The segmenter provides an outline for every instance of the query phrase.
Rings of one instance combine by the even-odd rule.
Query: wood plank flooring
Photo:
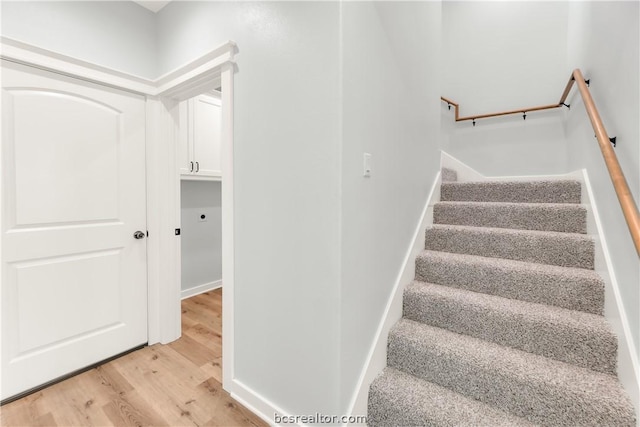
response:
[[[182,301],[182,338],[167,345],[154,345],[129,354],[4,406],[0,407],[0,425],[8,427],[29,426],[206,426],[268,426],[265,422],[231,398],[221,385],[222,375],[222,306],[221,288]]]

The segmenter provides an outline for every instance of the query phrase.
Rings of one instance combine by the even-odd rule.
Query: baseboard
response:
[[[222,280],[218,280],[211,282],[207,283],[190,288],[182,290],[181,293],[181,300],[195,296],[200,294],[206,292],[222,287]]]
[[[439,171],[435,177],[429,194],[426,200],[421,216],[415,229],[412,242],[405,255],[403,263],[395,282],[394,286],[378,327],[376,334],[357,384],[354,395],[348,406],[347,415],[367,415],[368,390],[371,383],[386,365],[386,354],[388,333],[392,327],[402,316],[402,303],[404,287],[415,279],[415,260],[418,254],[424,249],[426,228],[433,223],[433,206],[440,198],[440,191],[441,175]],[[349,425],[362,425],[360,424],[345,424]]]
[[[613,267],[610,254],[587,171],[582,169],[583,181],[583,187],[586,191],[583,197],[583,204],[587,205],[588,213],[587,223],[588,227],[587,232],[596,239],[595,268],[605,282],[605,315],[614,332],[618,338],[618,377],[635,406],[636,414],[640,414],[640,367],[635,346],[631,336],[628,319],[620,295],[618,283]]]
[[[269,400],[252,389],[237,379],[232,379],[232,390],[228,390],[232,398],[234,399],[272,426],[277,426],[274,420],[275,413],[285,418],[291,416],[289,414],[278,407]],[[283,423],[283,424],[295,426],[302,426],[302,424],[290,423]]]

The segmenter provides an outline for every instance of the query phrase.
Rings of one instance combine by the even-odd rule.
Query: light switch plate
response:
[[[365,177],[369,177],[371,176],[372,168],[372,155],[369,153],[364,153],[363,158],[363,176]]]

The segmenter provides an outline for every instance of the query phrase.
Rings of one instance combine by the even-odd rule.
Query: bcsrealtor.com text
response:
[[[310,415],[281,415],[275,412],[273,419],[275,424],[346,424],[344,423],[353,424],[366,424],[366,416],[358,415],[326,415],[318,413]]]

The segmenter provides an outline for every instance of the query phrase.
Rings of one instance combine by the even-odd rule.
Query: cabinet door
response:
[[[221,177],[221,145],[221,101],[211,96],[203,95],[194,98],[193,117],[193,159],[195,162],[195,174],[201,176],[206,176]]]
[[[185,100],[179,104],[179,143],[178,164],[181,175],[191,175],[195,170],[195,165],[193,159],[193,145],[190,136],[192,135],[193,121],[193,115],[189,113],[192,109],[193,100]]]

